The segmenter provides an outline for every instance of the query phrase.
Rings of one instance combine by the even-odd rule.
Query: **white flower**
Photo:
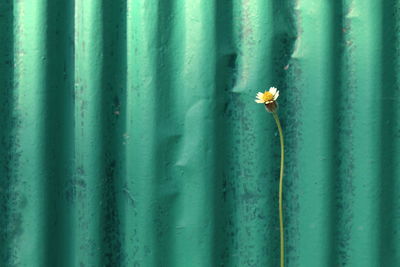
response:
[[[276,101],[279,96],[279,92],[276,87],[271,87],[267,92],[266,89],[264,93],[258,91],[255,102],[258,103],[266,104],[270,104]]]

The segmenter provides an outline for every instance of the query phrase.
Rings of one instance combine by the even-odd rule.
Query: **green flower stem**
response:
[[[280,230],[280,267],[284,267],[284,228],[283,221],[282,200],[283,183],[284,165],[284,142],[283,133],[279,118],[277,113],[276,111],[272,113],[276,122],[278,129],[280,137],[281,151],[280,173],[279,186],[279,208]]]

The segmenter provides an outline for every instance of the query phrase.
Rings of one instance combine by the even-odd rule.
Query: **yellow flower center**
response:
[[[274,97],[273,94],[267,91],[267,92],[264,93],[262,97],[262,100],[265,102],[272,101]]]

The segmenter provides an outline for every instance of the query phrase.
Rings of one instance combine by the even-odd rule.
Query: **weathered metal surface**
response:
[[[286,168],[284,182],[284,207],[287,266],[361,266],[365,267],[400,266],[400,176],[399,1],[391,0],[297,0],[190,0],[55,0],[17,1],[5,0],[0,2],[0,217],[0,266],[172,266],[277,266],[279,258],[278,200],[279,142],[272,116],[253,101],[256,92],[272,85],[281,89],[280,112],[286,140]]]

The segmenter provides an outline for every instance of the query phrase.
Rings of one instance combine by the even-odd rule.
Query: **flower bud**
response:
[[[275,101],[267,104],[265,104],[266,111],[267,110],[269,112],[273,113],[277,111],[278,107],[278,103]]]

